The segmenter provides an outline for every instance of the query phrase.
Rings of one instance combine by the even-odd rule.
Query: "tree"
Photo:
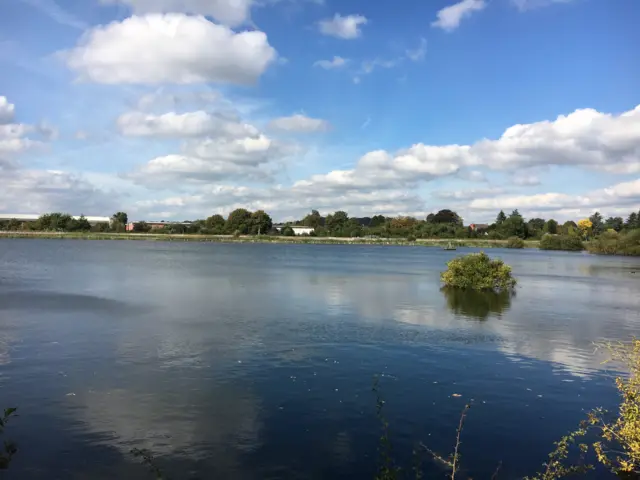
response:
[[[296,234],[291,226],[284,226],[286,227],[282,228],[281,233],[284,236],[293,236]]]
[[[430,223],[442,223],[449,224],[462,225],[462,219],[457,213],[449,209],[439,210],[436,214],[432,214],[427,217],[427,221]]]
[[[589,221],[590,221],[592,225],[591,230],[593,235],[596,236],[600,235],[604,230],[604,224],[602,215],[596,211],[593,215],[589,217]]]
[[[588,238],[591,234],[592,232],[593,224],[590,219],[583,219],[578,221],[578,228],[583,238]]]
[[[609,217],[606,221],[604,225],[606,230],[607,229],[611,229],[617,232],[619,232],[623,229],[624,225],[624,220],[620,217]]]
[[[507,218],[504,212],[504,211],[501,210],[497,216],[496,221],[496,225],[500,225],[505,222]]]
[[[640,228],[640,214],[634,212],[630,214],[625,223],[625,229],[629,230],[637,228]]]
[[[246,234],[250,231],[251,223],[251,214],[247,209],[240,208],[231,212],[228,217],[225,225],[225,229],[227,233],[235,234],[235,232],[239,232],[241,234]]]
[[[382,215],[376,215],[372,217],[369,226],[371,228],[377,227],[385,224],[386,218]]]
[[[527,223],[528,226],[531,231],[543,231],[546,223],[544,219],[540,218],[532,218],[534,219],[530,219]]]
[[[140,221],[142,222],[138,222],[134,223],[133,228],[133,232],[138,233],[146,233],[150,231],[151,231],[151,226],[147,223],[144,221]]]
[[[575,222],[570,220],[570,221],[565,222],[562,227],[562,233],[566,235],[572,235],[576,234],[578,230],[578,226]]]
[[[330,235],[339,236],[344,235],[348,235],[348,233],[343,232],[346,226],[349,219],[348,214],[343,211],[337,211],[332,215],[328,215],[325,221],[325,225]]]
[[[67,231],[91,231],[91,225],[85,217],[82,215],[77,219],[71,219],[67,224]]]
[[[553,219],[549,219],[546,223],[544,227],[544,231],[547,233],[552,234],[557,234],[558,226],[558,222]]]
[[[113,214],[111,218],[113,223],[118,223],[124,225],[128,224],[128,217],[127,213],[123,212],[118,212],[114,214]]]
[[[204,223],[205,228],[212,234],[220,234],[224,233],[225,229],[225,219],[221,216],[223,215],[215,214],[206,219]]]
[[[316,228],[322,225],[324,219],[317,210],[311,210],[313,211],[302,220],[302,225],[309,227]]]
[[[504,221],[499,225],[499,229],[504,236],[508,237],[515,236],[521,238],[526,238],[527,234],[527,227],[525,223],[523,218],[518,211],[519,210],[514,210],[505,221]]]
[[[258,210],[251,214],[251,220],[250,233],[255,235],[256,234],[267,234],[272,227],[272,219],[267,213],[262,210]]]

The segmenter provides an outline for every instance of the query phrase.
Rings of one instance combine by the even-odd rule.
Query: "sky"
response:
[[[264,209],[277,221],[300,218],[314,208],[324,214],[343,209],[352,216],[411,215],[420,218],[443,208],[455,209],[467,223],[491,222],[499,210],[518,210],[527,218],[579,219],[598,211],[609,217],[640,211],[640,0],[333,0],[0,0],[0,213],[41,213],[54,211],[105,216],[123,210],[134,220],[186,220],[228,213],[236,208]]]

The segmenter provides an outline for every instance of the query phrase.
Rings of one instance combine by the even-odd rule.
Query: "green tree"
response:
[[[601,234],[605,229],[602,215],[596,211],[593,215],[588,218],[592,224],[592,232],[593,236],[597,236]]]
[[[496,222],[495,222],[498,226],[505,222],[507,218],[503,210],[501,210],[497,216],[496,218]]]
[[[463,221],[461,217],[455,212],[449,209],[444,209],[439,211],[435,214],[430,214],[427,218],[427,222],[432,223],[441,223],[458,225],[462,225]]]
[[[640,228],[640,213],[636,213],[634,212],[629,215],[629,216],[626,221],[624,226],[626,230],[631,230],[636,228]]]
[[[145,221],[142,221],[134,223],[133,228],[133,232],[138,233],[146,233],[150,231],[151,231],[151,226],[147,223]]]
[[[378,227],[384,225],[386,218],[382,215],[376,215],[371,218],[370,224],[369,222],[369,227],[372,228]]]
[[[272,219],[267,213],[262,210],[258,210],[251,214],[251,222],[250,233],[254,235],[259,234],[267,234],[272,227]]]
[[[609,217],[605,222],[605,229],[611,229],[617,232],[619,232],[623,229],[624,225],[624,221],[622,217]]]
[[[281,231],[281,234],[284,236],[295,236],[295,233],[292,227],[287,225],[288,226],[283,227]]]
[[[558,223],[557,221],[553,219],[549,219],[545,224],[544,228],[544,232],[546,233],[553,234],[557,234],[558,230]]]
[[[533,218],[528,221],[527,224],[528,237],[532,237],[537,238],[541,236],[544,231],[546,223],[544,219],[540,218]]]
[[[508,237],[515,236],[521,238],[527,238],[527,226],[523,218],[518,211],[519,210],[514,210],[505,221],[500,224],[499,228],[503,233],[504,236]]]
[[[71,219],[67,224],[67,231],[91,231],[91,225],[85,217],[82,215],[77,219]]]
[[[303,218],[302,225],[309,227],[316,228],[322,225],[323,218],[317,210],[312,210],[312,212]]]
[[[206,219],[204,223],[205,228],[211,233],[216,235],[223,234],[225,230],[225,219],[221,216],[223,215],[215,214]]]
[[[343,211],[336,211],[335,213],[327,216],[325,222],[325,226],[329,233],[329,235],[338,236],[345,236],[349,234],[344,231],[346,226],[349,219],[348,214]]]
[[[246,234],[250,231],[251,225],[251,212],[243,208],[239,208],[231,212],[226,220],[225,229],[227,233],[235,234],[235,232],[239,232],[241,234]]]
[[[120,224],[125,225],[128,223],[128,217],[127,213],[123,212],[118,212],[114,214],[111,216],[112,222],[116,222]]]

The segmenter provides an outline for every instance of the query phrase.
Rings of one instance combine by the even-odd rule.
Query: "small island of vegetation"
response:
[[[441,280],[447,288],[453,288],[500,292],[504,291],[508,292],[513,290],[517,283],[516,279],[512,277],[511,267],[507,265],[500,259],[491,259],[484,251],[455,258],[447,263],[447,270],[441,273]]]

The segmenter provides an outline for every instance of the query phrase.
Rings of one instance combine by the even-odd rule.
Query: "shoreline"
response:
[[[222,243],[271,243],[294,244],[328,244],[351,245],[387,245],[410,246],[445,247],[450,243],[456,247],[501,248],[506,248],[507,240],[463,239],[418,239],[414,241],[398,238],[353,238],[331,237],[294,237],[272,236],[258,236],[244,235],[237,237],[230,235],[171,234],[137,233],[119,233],[89,232],[85,233],[67,232],[28,232],[0,231],[0,239],[7,238],[13,239],[20,238],[100,240],[163,241],[205,242]],[[526,240],[524,248],[538,248],[539,240]]]

